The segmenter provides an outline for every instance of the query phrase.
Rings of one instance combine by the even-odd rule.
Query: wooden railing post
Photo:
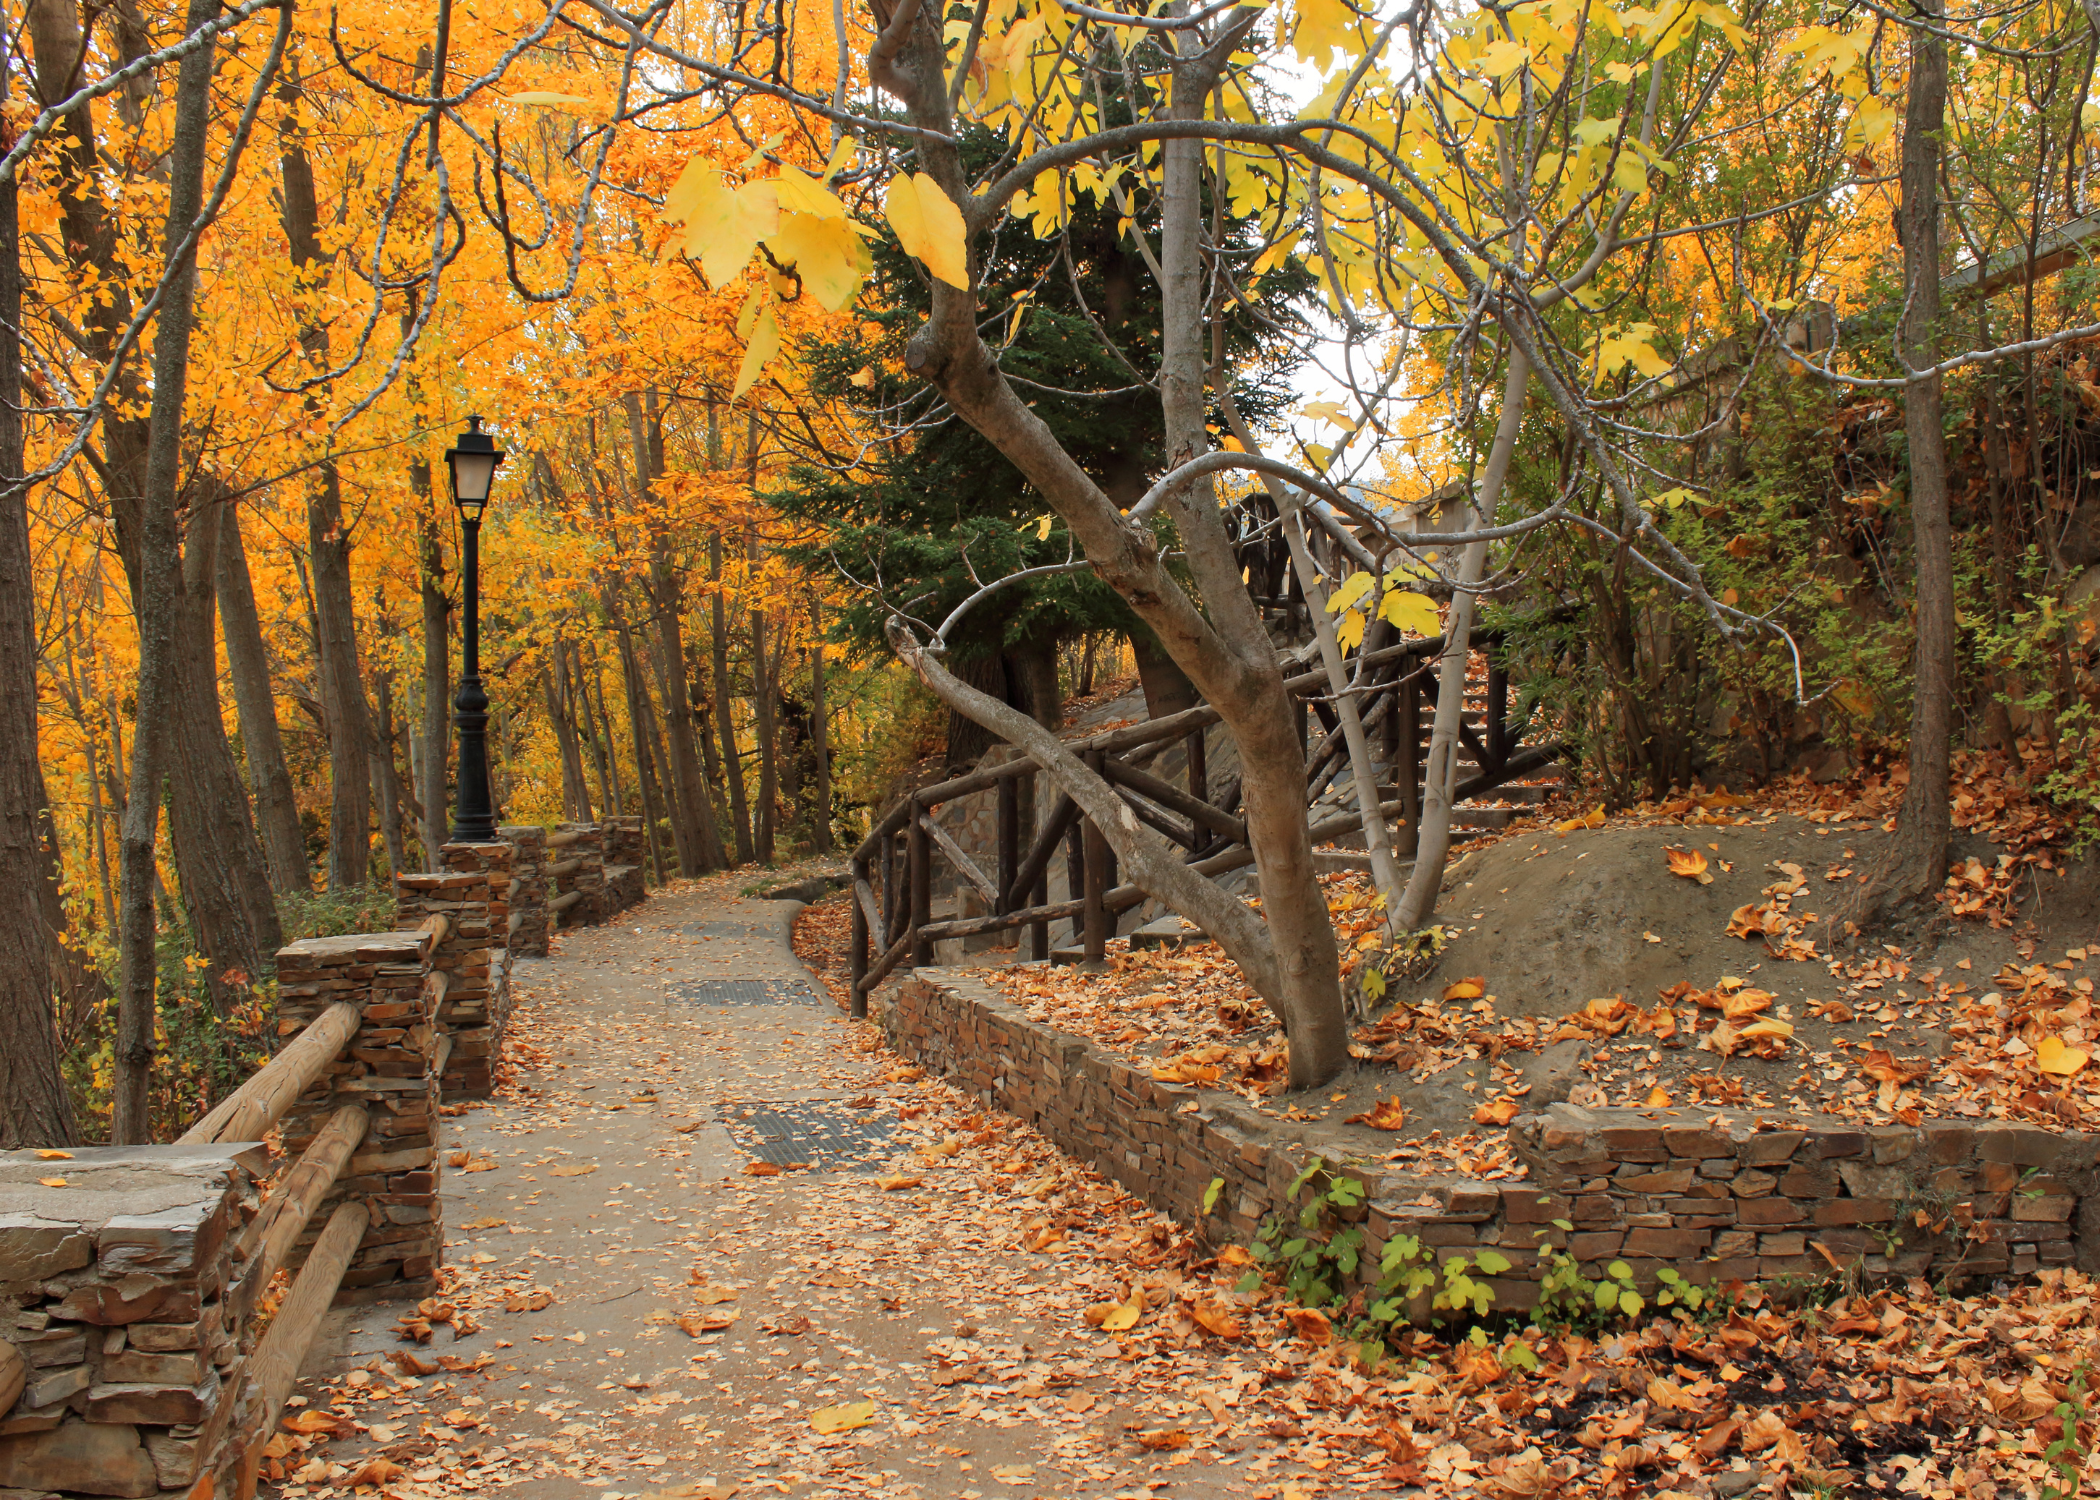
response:
[[[1198,801],[1207,803],[1209,799],[1208,787],[1206,737],[1201,728],[1189,735],[1185,741],[1185,757],[1187,764],[1187,788],[1191,797]],[[1211,830],[1199,822],[1194,825],[1195,844],[1194,853],[1200,856],[1207,852],[1213,838]]]
[[[1392,718],[1398,721],[1396,776],[1404,826],[1396,838],[1396,853],[1410,857],[1417,851],[1421,803],[1421,698],[1425,683],[1434,679],[1422,673],[1410,672],[1399,688],[1400,698]]]
[[[1046,920],[1029,924],[1029,956],[1032,961],[1047,962],[1050,956],[1049,924]],[[1039,874],[1028,899],[1032,906],[1040,907],[1049,905],[1049,890],[1046,866],[1045,872]]]
[[[1102,900],[1113,883],[1112,854],[1105,836],[1093,818],[1087,818],[1083,825],[1083,959],[1090,964],[1105,962],[1105,946],[1110,930],[1110,919]],[[1103,774],[1103,756],[1095,751],[1087,757],[1088,768],[1098,776]]]
[[[1013,910],[1015,895],[1013,888],[1017,876],[1020,857],[1019,844],[1019,778],[1009,777],[999,782],[996,790],[997,896],[993,913],[1003,915]]]
[[[901,905],[894,834],[887,833],[882,836],[880,847],[881,859],[880,867],[883,908],[882,939],[880,944],[885,950],[899,938],[900,932]]]
[[[916,797],[910,803],[906,828],[909,895],[908,928],[914,933],[931,922],[931,841],[926,831],[924,820],[928,810]],[[934,957],[932,941],[914,938],[911,950],[911,962],[914,967],[932,965]]]
[[[853,883],[852,922],[849,956],[850,983],[849,988],[851,1013],[855,1019],[866,1018],[866,997],[860,985],[869,968],[870,929],[867,905],[869,862],[866,858],[856,855],[851,862],[851,874]]]
[[[1083,817],[1075,817],[1065,836],[1068,889],[1068,899],[1083,899],[1086,879],[1085,868]],[[1083,941],[1084,931],[1083,917],[1075,916],[1073,920],[1072,942],[1077,943]]]

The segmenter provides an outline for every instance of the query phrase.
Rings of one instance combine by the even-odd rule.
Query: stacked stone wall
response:
[[[569,822],[558,825],[556,832],[569,839],[561,848],[549,850],[549,869],[573,862],[575,867],[560,875],[550,887],[552,894],[581,893],[582,899],[560,915],[560,924],[566,926],[588,925],[603,920],[608,913],[605,895],[605,865],[602,828],[599,824]]]
[[[1166,1083],[1030,1016],[972,977],[923,968],[888,990],[880,1019],[893,1047],[982,1101],[1029,1122],[1062,1148],[1214,1241],[1245,1240],[1289,1203],[1290,1185],[1314,1158],[1367,1186],[1366,1202],[1353,1213],[1365,1227],[1370,1275],[1389,1237],[1413,1235],[1437,1262],[1492,1247],[1511,1265],[1494,1283],[1500,1308],[1520,1311],[1536,1303],[1544,1251],[1566,1251],[1593,1276],[1620,1260],[1647,1286],[1665,1266],[1694,1282],[1821,1280],[1838,1269],[1962,1282],[2065,1265],[2100,1274],[2100,1137],[2024,1126],[1932,1122],[1873,1128],[1739,1112],[1580,1109],[1562,1104],[1512,1122],[1509,1139],[1529,1176],[1516,1182],[1393,1172],[1367,1157],[1378,1143],[1359,1132],[1284,1123],[1229,1095]]]
[[[646,846],[642,818],[634,815],[608,817],[603,824],[602,839],[605,914],[609,915],[639,904],[646,896]]]
[[[208,1476],[223,1494],[240,1448],[239,1396],[246,1368],[236,1307],[239,1235],[257,1211],[256,1179],[269,1163],[261,1145],[76,1149],[59,1159],[24,1150],[0,1154],[0,1332],[23,1362],[21,1394],[0,1418],[0,1491],[134,1497],[187,1492]]]
[[[450,930],[428,955],[429,970],[446,976],[434,1021],[452,1043],[441,1083],[444,1097],[487,1097],[492,1093],[510,999],[509,932],[512,846],[506,843],[443,845],[443,871],[397,875],[397,926],[416,929],[434,914],[451,918]]]
[[[368,1111],[368,1133],[313,1216],[286,1264],[300,1267],[336,1205],[347,1199],[363,1199],[370,1209],[370,1224],[343,1277],[337,1304],[427,1295],[434,1287],[443,1238],[435,1143],[437,1080],[429,1071],[437,1027],[434,988],[427,984],[418,933],[398,932],[305,940],[278,951],[281,1032],[298,1032],[329,1005],[346,1000],[363,1004],[361,1023],[340,1057],[288,1110],[283,1123],[284,1149],[295,1161],[339,1109],[352,1103]]]
[[[507,923],[508,945],[515,955],[545,957],[549,952],[549,914],[545,905],[549,894],[544,869],[548,858],[545,829],[535,824],[501,827],[500,834],[512,847],[510,911]]]

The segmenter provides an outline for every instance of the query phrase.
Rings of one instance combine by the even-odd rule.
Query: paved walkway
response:
[[[1113,1300],[1166,1236],[1148,1213],[1023,1129],[917,1077],[817,992],[786,943],[794,905],[738,898],[736,876],[650,900],[614,926],[567,933],[557,958],[520,964],[507,1098],[447,1120],[444,1211],[454,1283],[427,1345],[401,1341],[398,1304],[337,1313],[299,1388],[313,1409],[348,1419],[339,1438],[282,1459],[284,1496],[340,1494],[362,1479],[401,1497],[501,1491],[527,1500],[669,1495],[954,1497],[1278,1495],[1271,1457],[1203,1437],[1210,1419],[1261,1382],[1259,1350],[1146,1359],[1086,1323],[1083,1308]]]

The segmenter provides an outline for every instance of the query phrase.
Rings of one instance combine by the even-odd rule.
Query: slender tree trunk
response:
[[[1457,587],[1447,614],[1444,651],[1439,663],[1438,696],[1424,772],[1415,864],[1394,921],[1398,931],[1415,932],[1427,925],[1440,890],[1451,841],[1452,806],[1475,598],[1473,587],[1484,577],[1489,543],[1470,542],[1461,555]],[[1508,356],[1502,404],[1496,434],[1473,507],[1474,526],[1492,526],[1518,437],[1530,366],[1522,352],[1512,347]]]
[[[723,557],[720,531],[710,537],[710,580],[713,585],[711,633],[714,716],[721,749],[724,778],[728,787],[738,863],[748,863],[755,857],[751,818],[747,802],[741,762],[731,711],[728,650],[727,609],[722,585]]]
[[[590,806],[573,712],[573,695],[569,687],[563,643],[557,640],[550,650],[550,664],[542,673],[542,686],[551,725],[556,735],[562,768],[564,812],[570,821],[590,822]]]
[[[215,573],[219,613],[261,838],[273,888],[281,894],[307,894],[311,888],[304,838],[277,718],[268,658],[235,505],[224,505]]]
[[[755,858],[769,864],[774,859],[776,806],[779,792],[777,756],[778,743],[777,685],[767,647],[767,619],[764,609],[750,611],[750,631],[753,666],[753,706],[760,758],[758,800],[754,818],[753,838]]]
[[[412,489],[425,500],[419,536],[418,565],[423,665],[423,685],[418,796],[422,807],[418,830],[426,869],[438,869],[440,848],[447,841],[448,769],[450,754],[450,714],[452,693],[449,670],[449,601],[446,594],[442,545],[436,515],[430,503],[431,477],[428,461],[419,458],[409,466]]]
[[[328,882],[331,891],[363,886],[368,876],[371,814],[367,761],[373,742],[357,648],[350,539],[342,514],[340,472],[332,454],[324,455],[308,492],[308,525],[322,702],[330,743],[331,797]],[[330,259],[320,244],[315,184],[297,113],[304,90],[289,76],[278,94],[287,111],[280,129],[283,225],[300,284],[311,285],[325,275]],[[300,343],[311,365],[326,367],[329,335],[323,324],[309,322],[300,328]],[[319,416],[323,398],[314,391],[305,400],[309,415]]]
[[[388,670],[374,673],[375,710],[368,762],[371,796],[377,808],[382,839],[387,854],[390,879],[408,869],[403,807],[398,770],[394,760],[395,734],[392,673]],[[379,626],[384,633],[392,633],[383,617]]]
[[[600,804],[609,817],[625,812],[618,775],[618,766],[603,709],[603,691],[600,667],[594,651],[586,667],[583,650],[578,646],[571,649],[572,676],[576,685],[581,712],[580,721],[591,751],[592,769],[597,784]]]
[[[659,886],[667,873],[660,846],[662,797],[657,770],[661,757],[657,745],[648,686],[630,630],[615,616],[622,676],[641,797],[647,847]]]
[[[832,846],[832,793],[822,610],[821,601],[812,597],[810,665],[812,690],[811,732],[813,759],[813,838],[818,854],[829,853]]]
[[[38,734],[36,587],[27,512],[25,441],[22,419],[21,281],[17,181],[11,177],[0,183],[0,899],[14,918],[0,924],[0,1148],[61,1147],[76,1139],[70,1102],[60,1071],[49,953],[43,934],[19,914],[37,909],[45,872],[39,825],[43,793]],[[15,61],[0,50],[0,103],[7,102],[6,81],[14,73]],[[11,47],[10,37],[0,39],[0,49]]]
[[[169,723],[175,684],[173,631],[181,565],[177,512],[182,471],[181,439],[189,346],[193,327],[196,254],[177,254],[201,208],[215,45],[206,41],[179,63],[169,161],[165,253],[168,270],[153,348],[153,398],[143,487],[136,706],[140,726]],[[164,736],[143,731],[134,744],[122,842],[119,942],[119,1001],[111,1141],[121,1145],[142,1144],[150,1138],[149,1082],[156,1051],[156,930],[153,891],[158,836]],[[191,0],[184,30],[192,32],[216,18],[218,0]]]
[[[1911,377],[1904,393],[1905,425],[1916,588],[1914,677],[1909,750],[1909,783],[1898,811],[1896,829],[1883,854],[1834,920],[1853,930],[1868,928],[1884,910],[1930,901],[1945,881],[1951,835],[1950,772],[1956,638],[1947,463],[1940,376]],[[1912,370],[1932,367],[1939,358],[1940,209],[1938,200],[1948,84],[1947,43],[1922,25],[1910,28],[1910,74],[1900,168],[1906,307],[1902,330],[1903,355]],[[1920,0],[1921,19],[1936,21],[1939,6]]]

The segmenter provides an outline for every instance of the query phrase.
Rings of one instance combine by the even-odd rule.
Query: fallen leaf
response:
[[[551,1169],[549,1175],[556,1177],[572,1177],[586,1175],[597,1170],[596,1163],[556,1167]]]
[[[48,1160],[69,1160],[74,1159],[73,1154],[67,1151],[54,1149],[40,1149],[34,1153],[39,1159]]]
[[[483,1217],[468,1221],[458,1227],[467,1230],[478,1230],[505,1226],[508,1220],[498,1217]]]
[[[746,1163],[743,1168],[743,1174],[758,1177],[774,1177],[782,1174],[782,1169],[779,1165],[765,1161],[753,1160]]]
[[[1446,987],[1441,996],[1446,1001],[1478,999],[1485,994],[1485,984],[1484,977],[1476,976],[1459,980]]]
[[[1499,1126],[1506,1126],[1521,1111],[1521,1103],[1517,1099],[1505,1097],[1485,1102],[1474,1111],[1473,1119],[1476,1123]]]
[[[775,1315],[761,1322],[760,1327],[766,1333],[777,1336],[795,1337],[808,1333],[813,1325],[807,1316],[797,1313]]]
[[[1150,1451],[1173,1451],[1188,1447],[1193,1440],[1185,1429],[1173,1428],[1149,1432],[1141,1432],[1135,1436],[1140,1446]]]
[[[1230,1309],[1221,1303],[1200,1301],[1188,1305],[1188,1312],[1192,1319],[1213,1335],[1225,1339],[1236,1339],[1242,1336],[1244,1329]]]
[[[1672,1102],[1671,1096],[1664,1088],[1659,1085],[1653,1088],[1645,1103],[1645,1107],[1654,1108],[1661,1108],[1670,1106]]]
[[[404,1349],[392,1352],[392,1360],[398,1368],[409,1374],[420,1377],[438,1373],[441,1367],[436,1361],[423,1359],[412,1351]]]
[[[535,1288],[529,1291],[511,1293],[507,1296],[503,1305],[506,1312],[512,1313],[541,1311],[552,1305],[555,1299],[549,1291]]]
[[[899,1191],[923,1186],[923,1179],[914,1176],[898,1175],[896,1176],[883,1176],[876,1179],[877,1186],[884,1191]]]
[[[1346,1118],[1345,1123],[1360,1124],[1381,1130],[1396,1131],[1404,1127],[1406,1119],[1404,1107],[1398,1098],[1388,1097],[1380,1099],[1368,1110]]]
[[[1324,1346],[1332,1341],[1333,1333],[1331,1318],[1319,1310],[1299,1307],[1286,1307],[1284,1314],[1299,1338],[1317,1347]]]
[[[990,1472],[995,1479],[1005,1483],[1020,1483],[1033,1478],[1035,1471],[1034,1465],[1003,1465],[991,1467]]]
[[[55,1177],[45,1177],[38,1179],[41,1185],[50,1188],[62,1188],[68,1186],[68,1180],[63,1177],[53,1176]]]
[[[1712,883],[1713,877],[1708,871],[1708,862],[1704,853],[1695,849],[1687,849],[1671,846],[1665,850],[1667,867],[1672,875],[1692,880],[1703,885]]]
[[[740,1294],[736,1288],[710,1284],[701,1278],[696,1268],[692,1278],[697,1289],[694,1295],[697,1301],[703,1305],[713,1305],[736,1300]]]
[[[1868,1049],[1862,1058],[1861,1071],[1867,1077],[1883,1082],[1890,1082],[1900,1085],[1912,1082],[1930,1072],[1929,1062],[1907,1063],[1898,1060],[1887,1049]]]
[[[1136,1325],[1144,1309],[1145,1301],[1143,1287],[1133,1288],[1126,1301],[1097,1304],[1086,1308],[1083,1315],[1088,1323],[1104,1332],[1114,1333],[1128,1330]]]
[[[2069,1046],[2056,1036],[2045,1036],[2036,1046],[2036,1065],[2043,1073],[2068,1078],[2084,1067],[2090,1058],[2087,1051]]]
[[[875,1403],[871,1401],[858,1401],[819,1409],[810,1415],[810,1424],[816,1432],[827,1435],[853,1430],[871,1425],[874,1419]]]

